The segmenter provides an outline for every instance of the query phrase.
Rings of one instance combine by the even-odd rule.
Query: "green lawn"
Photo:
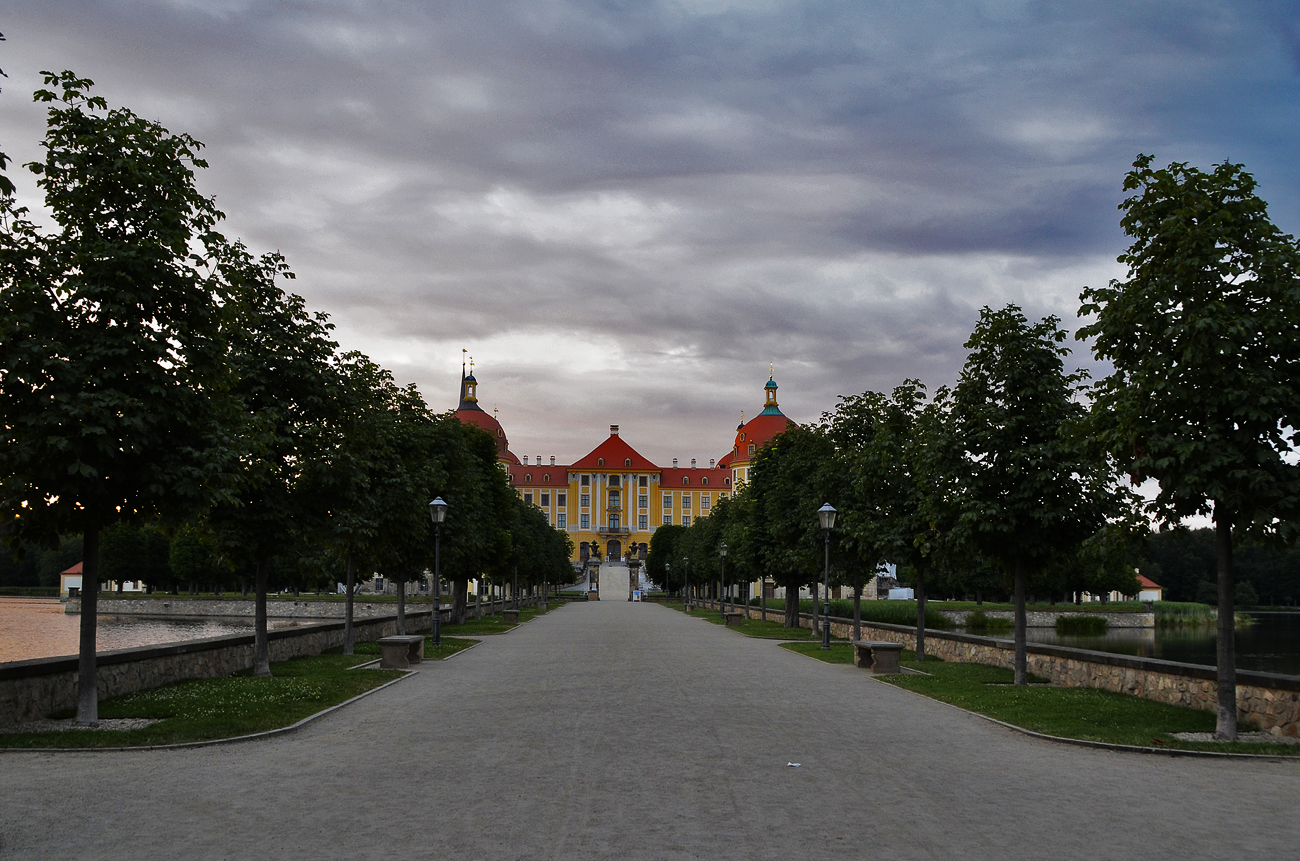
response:
[[[1133,696],[1094,689],[1039,686],[1014,687],[1012,670],[992,666],[946,662],[930,656],[924,664],[916,662],[914,652],[903,650],[901,666],[924,671],[927,675],[896,675],[875,677],[882,681],[1023,728],[1058,737],[1145,747],[1293,756],[1300,755],[1300,746],[1282,744],[1187,742],[1171,737],[1175,732],[1213,732],[1216,718],[1211,712],[1164,704]],[[852,648],[848,643],[834,644],[829,652],[822,651],[817,643],[785,643],[782,647],[829,663],[852,664]]]
[[[489,635],[505,633],[517,625],[505,623],[504,617],[499,613],[492,616],[485,615],[482,619],[474,619],[474,607],[472,603],[468,606],[466,621],[458,625],[443,624],[441,630],[443,636],[470,636]],[[524,607],[520,609],[519,625],[541,615],[543,611],[536,607]],[[549,610],[555,610],[566,602],[553,600],[549,605]]]
[[[785,628],[782,622],[749,619],[732,628],[738,632],[752,637],[783,640],[809,640],[814,637],[810,628]],[[719,611],[712,609],[695,609],[689,614],[693,617],[705,619],[715,624],[723,624]],[[664,602],[664,605],[679,612],[685,610],[682,602]],[[778,614],[770,611],[769,618],[779,618]],[[820,634],[816,640],[820,642]]]
[[[304,657],[272,664],[272,679],[254,678],[248,671],[229,677],[187,681],[101,701],[98,714],[102,718],[158,718],[160,722],[135,730],[77,730],[58,732],[0,734],[0,747],[19,748],[122,747],[175,744],[231,738],[289,726],[306,717],[343,702],[401,676],[402,670],[351,669],[379,655],[377,643],[357,643],[354,656],[342,656],[340,647],[312,657]],[[479,641],[444,637],[441,648],[434,648],[426,637],[425,660],[443,659]],[[71,711],[55,717],[72,717]]]

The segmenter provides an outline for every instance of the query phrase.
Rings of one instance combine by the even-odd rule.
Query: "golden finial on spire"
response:
[[[494,405],[494,411],[493,409],[494,419],[498,417],[498,410],[497,406]]]
[[[470,357],[469,362],[470,371],[471,375],[473,374],[474,366],[474,361],[472,357]]]
[[[772,380],[774,379],[774,363],[770,363],[770,374],[769,379]]]

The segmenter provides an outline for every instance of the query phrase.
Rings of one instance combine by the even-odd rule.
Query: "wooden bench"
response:
[[[747,614],[739,612],[727,612],[723,614],[725,621],[725,626],[730,627],[738,626],[743,621],[747,618]]]
[[[503,618],[506,624],[517,624],[519,620],[519,610],[511,609],[503,610]]]
[[[903,644],[890,642],[876,641],[854,641],[853,645],[855,649],[855,665],[860,668],[869,668],[873,674],[898,674],[902,672],[899,662]]]
[[[377,641],[382,653],[380,668],[394,668],[407,669],[412,664],[422,663],[424,652],[424,643],[425,639],[423,635],[394,635],[381,638]]]

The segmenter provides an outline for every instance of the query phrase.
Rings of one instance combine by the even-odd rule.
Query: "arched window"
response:
[[[630,467],[632,463],[630,458],[625,458],[625,466]]]
[[[543,481],[547,483],[551,482],[550,481],[550,474],[548,473],[543,475]]]
[[[703,477],[701,481],[702,485],[707,485],[708,483],[708,477]]]
[[[689,485],[689,476],[685,476],[682,480],[682,484],[685,485]]]
[[[598,458],[598,465],[603,466],[604,464],[604,459],[602,458]]]
[[[525,474],[525,481],[526,483],[530,483],[532,479],[532,477],[530,473],[529,474]]]
[[[497,434],[498,438],[503,436],[503,431],[500,427],[499,429],[498,427]]]
[[[756,448],[755,444],[750,444],[748,447],[748,453],[751,457],[755,454]]]
[[[728,486],[731,484],[731,480],[729,477],[724,479],[724,484]]]

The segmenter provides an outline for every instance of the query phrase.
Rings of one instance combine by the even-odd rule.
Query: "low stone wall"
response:
[[[1026,627],[1055,628],[1057,618],[1064,616],[1083,616],[1105,618],[1110,628],[1155,628],[1155,615],[1153,611],[1145,612],[1118,612],[1085,610],[1077,607],[1056,611],[1026,610]],[[945,610],[941,609],[937,611],[959,626],[964,626],[967,616],[975,610]],[[1014,622],[1014,610],[986,610],[984,614],[990,618],[1005,619]]]
[[[254,635],[240,634],[168,644],[102,652],[97,655],[97,683],[100,700],[184,680],[225,676],[253,667]],[[78,677],[76,656],[0,663],[0,727],[9,727],[76,707]],[[343,622],[326,622],[267,632],[270,657],[273,662],[314,654],[344,644]],[[397,632],[396,614],[354,621],[354,637],[357,642],[371,641]],[[431,625],[431,608],[406,613],[407,631],[428,630]]]
[[[119,615],[161,617],[229,617],[254,618],[255,602],[252,598],[208,599],[171,596],[152,598],[112,597],[110,593],[100,593],[97,603],[97,613],[102,616]],[[317,601],[286,598],[274,598],[267,601],[267,618],[288,619],[344,619],[346,606],[343,601]],[[386,617],[396,615],[396,603],[392,601],[376,601],[354,600],[354,619]],[[408,612],[420,611],[428,615],[432,605],[422,601],[418,603],[408,602]],[[81,599],[68,599],[64,612],[68,614],[79,614]],[[468,604],[469,612],[475,611],[472,599]],[[484,601],[485,610],[490,606]],[[449,602],[443,602],[444,610]]]
[[[1133,695],[1165,703],[1210,711],[1217,711],[1217,669],[1212,667],[1051,645],[1031,643],[1027,645],[1027,672],[1064,687],[1089,687]],[[1300,736],[1300,678],[1276,674],[1237,670],[1238,721],[1252,723],[1266,732],[1293,737]],[[926,629],[927,653],[949,661],[988,664],[1010,668],[1014,667],[1014,644],[1010,640]],[[915,627],[863,622],[863,638],[901,643],[908,648],[915,648]],[[853,631],[853,620],[831,617],[832,635],[850,639]],[[811,627],[811,614],[801,614],[801,627]],[[749,618],[761,618],[761,608],[749,607]],[[781,611],[768,610],[769,619],[783,619]]]

